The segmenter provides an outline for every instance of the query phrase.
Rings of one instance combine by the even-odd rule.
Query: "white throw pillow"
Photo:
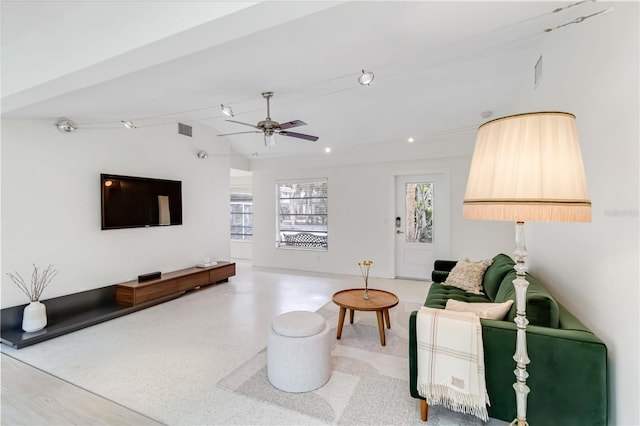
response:
[[[458,261],[445,280],[444,285],[450,285],[464,290],[467,292],[477,294],[482,294],[482,286],[484,274],[486,270],[491,264],[493,260],[489,259],[476,262],[471,262],[468,258],[464,258]]]
[[[502,320],[510,309],[513,302],[513,300],[508,300],[502,303],[470,303],[458,301],[452,299],[448,299],[445,310],[448,310],[462,312],[475,312],[480,318],[496,320]]]

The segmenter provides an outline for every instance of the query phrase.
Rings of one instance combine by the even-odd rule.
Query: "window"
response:
[[[327,192],[327,180],[322,178],[317,180],[300,182],[281,182],[277,184],[278,207],[277,228],[277,247],[288,247],[327,250],[328,223]]]
[[[231,193],[230,200],[230,208],[231,212],[230,217],[230,237],[234,240],[252,240],[253,229],[252,214],[252,206],[253,202],[251,194]]]
[[[406,203],[406,218],[405,222],[406,226],[405,233],[407,242],[433,243],[433,182],[426,182],[422,183],[407,183],[405,195]]]

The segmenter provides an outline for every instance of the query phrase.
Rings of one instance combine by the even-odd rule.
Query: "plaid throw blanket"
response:
[[[478,317],[474,312],[459,312],[421,307],[417,315],[416,329],[418,364],[418,392],[431,405],[442,405],[454,411],[475,415],[484,421],[489,420],[486,406],[489,402],[485,380],[481,324]]]

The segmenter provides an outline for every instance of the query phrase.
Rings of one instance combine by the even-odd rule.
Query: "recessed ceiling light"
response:
[[[362,75],[359,76],[358,80],[359,84],[364,85],[369,85],[373,82],[374,78],[374,73],[369,71],[362,70]]]
[[[409,137],[408,140],[409,143],[413,143],[414,142],[414,138],[413,137]]]
[[[130,121],[126,121],[122,120],[121,122],[125,128],[126,127],[128,129],[133,129],[137,127]]]
[[[331,148],[330,147],[326,147],[325,149],[325,153],[329,153],[331,152]]]
[[[493,112],[488,110],[481,113],[481,117],[487,119],[485,118],[490,118],[493,114]]]

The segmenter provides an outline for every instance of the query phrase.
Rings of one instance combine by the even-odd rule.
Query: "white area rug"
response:
[[[328,383],[315,391],[304,393],[290,393],[279,391],[270,384],[267,377],[267,353],[265,348],[218,383],[220,387],[257,400],[282,407],[331,424],[349,425],[366,424],[423,424],[419,419],[418,401],[410,396],[408,378],[408,327],[410,312],[419,308],[419,304],[402,302],[390,310],[391,329],[386,329],[386,346],[380,345],[376,316],[374,312],[356,312],[354,324],[349,324],[348,314],[345,320],[341,340],[335,339],[339,307],[330,302],[319,310],[331,326],[333,372]],[[452,412],[441,407],[430,407],[428,425],[482,425],[482,421],[475,417]]]

